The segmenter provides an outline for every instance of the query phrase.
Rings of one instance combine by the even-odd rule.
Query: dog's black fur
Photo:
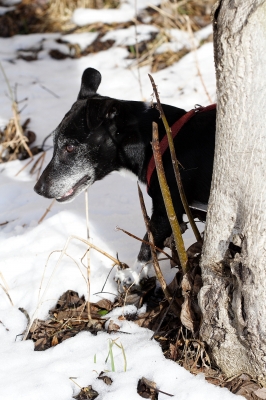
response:
[[[146,183],[147,166],[152,156],[151,140],[152,136],[152,120],[158,123],[160,139],[166,134],[157,109],[141,102],[131,101],[123,101],[99,95],[97,91],[101,81],[101,74],[96,70],[89,68],[83,72],[81,88],[77,100],[54,132],[54,153],[52,159],[42,174],[34,188],[37,193],[48,198],[54,198],[61,202],[69,201],[73,199],[83,190],[94,182],[103,178],[111,172],[117,170],[126,169],[133,172],[141,182]],[[189,202],[196,200],[207,204],[209,196],[212,174],[214,153],[216,109],[197,114],[184,125],[175,140],[177,158],[182,166],[180,170],[185,192]],[[154,172],[151,179],[149,191],[153,204],[153,210],[151,218],[151,227],[156,246],[163,249],[165,239],[172,234],[161,193],[156,172]],[[174,204],[177,217],[181,224],[184,211],[176,184],[168,149],[164,155],[164,165]],[[170,126],[187,112],[185,110],[166,105],[162,106]],[[144,262],[148,261],[151,255],[149,246],[142,244],[138,257],[139,261]]]

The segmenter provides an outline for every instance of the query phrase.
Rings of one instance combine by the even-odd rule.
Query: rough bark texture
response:
[[[266,385],[266,0],[220,0],[214,15],[214,44],[217,84],[217,133],[214,171],[211,194],[209,204],[202,261],[203,285],[199,298],[203,316],[201,331],[201,338],[208,343],[218,366],[229,376],[246,371]]]

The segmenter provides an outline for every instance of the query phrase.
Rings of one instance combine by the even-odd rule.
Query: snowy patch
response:
[[[137,25],[137,27],[132,26],[126,29],[120,29],[112,31],[110,31],[100,40],[104,41],[109,40],[115,40],[117,46],[118,45],[125,45],[123,46],[135,45],[137,41],[138,42],[145,41],[150,39],[152,33],[157,32],[159,31],[156,27],[149,25]],[[136,35],[136,30],[137,32],[137,38]]]
[[[6,13],[11,11],[15,9],[15,7],[4,7],[0,6],[0,15],[2,15],[6,14]]]
[[[82,32],[84,33],[74,34],[70,34],[64,35],[63,40],[72,44],[78,44],[80,47],[81,51],[85,50],[90,44],[94,42],[98,35],[98,33],[94,32]]]
[[[135,10],[135,3],[137,6],[137,12],[147,7],[151,4],[157,5],[161,2],[158,0],[143,0],[139,1],[131,0],[122,0],[120,8],[116,9],[94,9],[80,8],[74,11],[72,18],[73,22],[79,26],[82,26],[99,22],[110,24],[115,23],[120,23],[129,21],[135,18],[136,15]]]

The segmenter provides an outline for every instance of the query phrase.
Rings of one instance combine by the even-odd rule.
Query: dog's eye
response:
[[[76,146],[70,144],[66,146],[66,149],[68,153],[74,152],[73,151],[75,147]]]

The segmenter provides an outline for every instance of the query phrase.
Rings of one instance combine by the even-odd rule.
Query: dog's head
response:
[[[119,169],[118,154],[122,137],[120,127],[130,126],[134,125],[134,117],[130,111],[130,106],[125,102],[98,95],[97,90],[101,81],[101,75],[96,69],[88,68],[83,73],[80,91],[77,100],[54,132],[54,151],[52,159],[42,174],[34,188],[37,193],[45,197],[54,198],[60,202],[72,201],[78,194],[89,186],[95,181],[101,179],[112,171]]]

